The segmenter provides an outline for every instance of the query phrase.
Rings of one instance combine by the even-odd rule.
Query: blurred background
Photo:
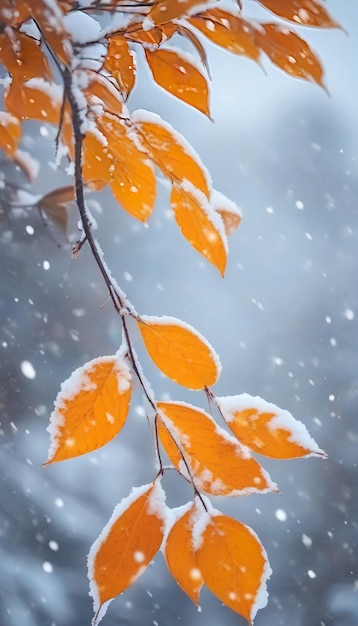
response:
[[[99,224],[98,237],[114,276],[141,313],[174,315],[197,327],[215,347],[223,364],[223,373],[215,389],[218,395],[253,394],[279,405],[304,422],[319,445],[328,452],[329,460],[263,462],[283,494],[214,500],[214,506],[252,526],[266,547],[273,571],[269,584],[269,604],[255,619],[256,626],[354,626],[358,624],[358,483],[357,479],[358,409],[358,120],[358,5],[350,0],[330,0],[326,7],[348,32],[299,29],[323,61],[329,95],[316,86],[286,76],[265,60],[264,68],[207,44],[212,79],[212,122],[155,87],[139,57],[139,79],[129,107],[153,110],[174,125],[195,147],[213,177],[214,185],[243,208],[244,220],[232,238],[225,280],[184,241],[170,214],[166,187],[160,185],[156,210],[147,228],[125,215],[107,190],[96,196],[91,208]],[[151,481],[154,471],[154,456],[139,388],[134,396],[128,421],[118,438],[96,453],[42,469],[49,443],[47,424],[60,383],[77,367],[97,356],[116,352],[122,332],[95,265],[86,248],[72,261],[70,247],[59,232],[45,227],[36,211],[20,210],[8,213],[0,200],[1,281],[0,286],[0,409],[2,445],[0,451],[0,624],[6,626],[78,626],[91,623],[92,607],[86,575],[86,554],[117,503],[134,487]],[[206,626],[240,624],[245,622],[204,590],[200,614],[168,574],[160,554],[140,580],[110,605],[104,624]],[[69,182],[64,172],[53,169],[53,131],[27,122],[22,147],[40,160],[41,170],[30,191],[39,195]],[[205,394],[186,391],[165,379],[143,354],[143,367],[159,398],[181,399],[206,407]],[[186,502],[192,495],[178,478],[164,478],[170,507]],[[22,174],[1,157],[0,192],[9,184],[26,186]],[[244,2],[247,16],[269,19],[268,14],[253,3]]]

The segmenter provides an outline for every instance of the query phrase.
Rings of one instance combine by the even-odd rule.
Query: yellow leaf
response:
[[[131,387],[131,375],[128,367],[122,356],[116,355],[94,359],[73,372],[68,380],[63,383],[55,403],[55,407],[50,419],[50,425],[48,429],[51,435],[51,444],[47,464],[75,457],[97,449],[109,442],[118,434],[125,422],[128,411]]]
[[[218,357],[209,342],[192,327],[175,318],[169,317],[161,317],[141,316],[138,320],[138,326],[147,350],[150,356],[159,369],[167,376],[176,382],[191,389],[201,389],[215,384],[220,374],[221,366]]]
[[[153,4],[153,6],[149,12],[148,17],[151,20],[157,25],[169,22],[177,18],[187,15],[189,11],[197,5],[201,5],[203,4],[202,0],[159,0]]]
[[[312,81],[325,88],[323,80],[323,68],[318,58],[313,52],[306,42],[295,33],[277,24],[261,24],[260,28],[256,32],[256,39],[257,43],[267,55],[273,63],[288,74],[303,79]]]
[[[109,43],[107,55],[104,67],[116,81],[122,93],[125,100],[128,98],[135,84],[136,71],[135,58],[129,47],[128,43],[123,36],[115,36],[109,38]]]
[[[251,455],[246,448],[224,430],[218,427],[212,418],[202,410],[182,402],[159,402],[157,406],[163,424],[159,423],[159,433],[161,441],[170,459],[180,472],[188,478],[188,469],[197,489],[216,495],[234,496],[260,492],[277,491],[276,487],[271,481],[268,475]]]
[[[142,145],[143,149],[153,161],[170,180],[175,183],[181,183],[182,180],[186,179],[196,188],[204,193],[206,197],[210,197],[210,191],[211,183],[208,172],[202,163],[199,157],[181,134],[174,130],[169,124],[165,122],[157,115],[139,110],[134,113],[132,117],[132,122],[138,136],[138,140]]]
[[[206,259],[218,268],[222,275],[224,275],[227,258],[227,243],[223,224],[221,219],[210,206],[207,199],[204,194],[196,189],[187,181],[183,181],[181,186],[173,185],[170,198],[170,202],[176,221],[180,228],[183,235],[195,249],[201,253]]]
[[[229,199],[220,192],[213,189],[212,192],[210,203],[212,207],[220,216],[223,222],[226,236],[231,235],[239,226],[242,219],[242,215],[241,211],[233,201]]]
[[[197,539],[197,560],[205,585],[227,606],[245,618],[251,626],[258,609],[266,607],[267,599],[266,581],[271,576],[271,569],[268,562],[266,553],[257,536],[252,529],[229,517],[215,511],[210,514],[203,513],[204,520],[197,521],[203,527]]]
[[[145,50],[146,59],[154,79],[157,84],[170,93],[203,113],[209,117],[208,86],[206,78],[199,70],[182,52],[171,49],[159,49],[153,51]]]
[[[209,40],[228,51],[235,54],[246,56],[257,62],[261,53],[260,52],[255,42],[252,25],[240,17],[222,9],[214,8],[191,17],[188,21],[206,36]]]
[[[21,134],[21,128],[20,123],[18,118],[13,115],[9,113],[0,111],[0,149],[4,150],[10,157],[14,157],[18,144]]]
[[[322,3],[316,0],[257,0],[261,5],[268,9],[273,13],[283,18],[300,25],[310,26],[324,28],[341,28],[339,24],[331,17]]]
[[[188,506],[183,507],[184,511],[172,526],[166,540],[165,545],[164,554],[168,568],[174,578],[182,589],[191,599],[197,605],[199,601],[199,596],[203,583],[201,573],[198,567],[194,550],[192,533],[197,514],[196,505],[197,504],[193,503]]]
[[[104,604],[128,588],[145,570],[159,549],[163,539],[166,515],[164,492],[159,481],[154,482],[136,489],[115,508],[109,521],[91,548],[88,559],[88,575],[90,582],[90,592],[93,598],[95,615],[93,623],[97,623],[97,619]]]
[[[287,411],[258,397],[254,397],[247,394],[216,398],[218,406],[225,420],[232,431],[241,442],[255,452],[270,457],[278,459],[285,459],[312,456],[325,456],[324,452],[320,449],[311,437],[303,423],[297,420]]]

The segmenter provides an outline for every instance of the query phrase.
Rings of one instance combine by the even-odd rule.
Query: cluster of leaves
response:
[[[322,65],[305,40],[281,22],[261,23],[244,18],[242,3],[234,0],[230,11],[219,1],[188,0],[57,0],[3,0],[0,7],[0,62],[6,69],[4,101],[5,111],[0,112],[0,147],[18,163],[22,120],[37,120],[57,126],[56,152],[59,161],[67,158],[74,184],[40,198],[41,208],[65,229],[65,207],[74,198],[81,216],[82,232],[73,252],[75,257],[87,241],[123,326],[123,343],[114,356],[97,358],[75,371],[61,387],[50,422],[51,444],[47,464],[91,452],[116,437],[128,417],[133,375],[138,379],[146,397],[159,469],[152,482],[136,490],[118,506],[89,554],[89,573],[95,613],[94,622],[98,622],[108,601],[126,589],[144,570],[161,546],[170,572],[196,604],[203,583],[223,602],[252,623],[257,610],[266,604],[266,583],[270,570],[265,551],[253,530],[213,509],[205,494],[230,496],[278,490],[251,452],[278,459],[324,455],[300,422],[276,406],[246,394],[220,398],[211,389],[220,376],[221,366],[214,349],[194,328],[174,318],[139,315],[115,281],[105,263],[94,233],[94,222],[86,203],[86,191],[98,191],[108,184],[121,207],[143,223],[151,217],[156,197],[156,170],[162,172],[170,187],[170,204],[179,229],[192,246],[224,274],[227,258],[227,236],[240,225],[241,213],[234,203],[212,188],[209,173],[191,146],[172,126],[151,112],[140,110],[129,113],[128,100],[136,81],[136,53],[142,51],[156,84],[210,118],[208,61],[203,43],[205,39],[233,53],[260,62],[262,53],[286,73],[324,86]],[[134,322],[152,360],[168,378],[189,389],[205,391],[211,409],[232,432],[219,426],[210,415],[198,407],[181,402],[158,402],[143,373],[134,347],[130,326]],[[318,0],[259,0],[259,4],[283,20],[304,26],[339,27]],[[193,486],[193,501],[172,511],[167,508],[160,480],[165,470],[161,456],[163,448],[177,472]],[[187,39],[193,47],[197,58],[170,45],[174,37]],[[102,27],[100,18],[110,15],[109,26]]]

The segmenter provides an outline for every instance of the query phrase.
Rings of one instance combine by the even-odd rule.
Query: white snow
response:
[[[241,208],[237,206],[235,202],[228,198],[222,193],[216,189],[212,189],[210,201],[212,207],[216,210],[220,209],[228,212],[238,216],[242,218],[243,214]]]
[[[287,513],[282,509],[277,509],[275,513],[275,516],[277,520],[281,522],[285,522],[287,519]]]
[[[42,565],[42,569],[43,569],[45,573],[52,573],[53,571],[53,567],[51,563],[47,561],[44,561]]]
[[[63,19],[64,26],[67,32],[70,36],[74,44],[85,44],[89,42],[96,41],[101,37],[101,28],[99,23],[89,15],[82,11],[73,11],[66,14]]]
[[[36,377],[36,371],[34,367],[30,361],[25,360],[23,361],[22,361],[20,366],[22,374],[27,378],[33,381]]]
[[[157,516],[163,523],[163,525],[166,524],[168,510],[165,503],[166,495],[162,487],[160,480],[155,480],[148,504],[148,514]]]
[[[216,515],[221,515],[222,513],[213,507],[210,500],[207,497],[203,496],[203,501],[207,510],[204,509],[203,504],[198,497],[195,497],[195,508],[192,514],[193,529],[192,530],[192,543],[194,551],[199,550],[203,542],[203,536],[207,527],[211,522],[213,517]]]

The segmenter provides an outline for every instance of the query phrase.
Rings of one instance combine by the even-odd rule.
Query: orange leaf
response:
[[[329,14],[322,3],[315,0],[257,0],[261,5],[268,9],[273,13],[287,20],[295,23],[301,25],[325,28],[342,28]]]
[[[125,153],[133,155],[126,159],[124,151],[123,158],[117,160],[113,167],[112,176],[112,180],[110,184],[113,194],[124,210],[134,217],[144,222],[148,220],[152,213],[154,207],[156,195],[156,178],[150,163],[146,162],[133,144],[133,148]]]
[[[240,17],[229,12],[218,8],[213,8],[192,17],[188,21],[207,37],[211,41],[219,46],[232,53],[246,56],[255,61],[259,60],[260,52],[255,42],[252,25]]]
[[[159,0],[153,4],[153,6],[148,15],[148,19],[152,21],[156,25],[172,21],[174,19],[187,15],[189,11],[197,5],[201,5],[203,4],[202,0]]]
[[[224,275],[227,258],[227,242],[223,224],[221,219],[211,207],[205,195],[196,189],[187,181],[183,181],[181,186],[173,185],[170,198],[170,202],[176,221],[180,228],[183,235],[197,251],[198,251],[210,262],[218,268],[222,275]]]
[[[161,441],[170,459],[181,473],[188,478],[188,467],[197,489],[216,495],[236,496],[277,490],[265,471],[250,454],[246,448],[224,430],[218,427],[212,418],[202,410],[182,402],[159,402],[157,406],[163,425],[159,424],[159,433]]]
[[[18,144],[21,134],[21,127],[18,118],[14,116],[9,113],[0,111],[0,149],[4,150],[10,157],[14,157]]]
[[[192,532],[196,518],[197,512],[195,503],[190,503],[176,512],[181,513],[180,517],[174,523],[170,530],[166,540],[164,553],[168,568],[174,578],[182,589],[191,599],[197,605],[199,601],[199,596],[203,583],[201,573],[197,565],[193,544]]]
[[[209,117],[208,86],[206,78],[192,62],[188,58],[183,52],[174,50],[159,49],[153,51],[145,50],[146,59],[154,79],[157,84],[170,93],[203,113]]]
[[[239,440],[253,451],[272,458],[283,459],[312,456],[325,456],[324,452],[320,449],[311,437],[303,423],[297,420],[287,411],[283,410],[259,397],[254,397],[247,394],[216,398],[218,406],[225,420],[232,431]]]
[[[221,193],[213,189],[212,192],[210,203],[212,207],[220,216],[223,222],[226,236],[231,235],[239,226],[242,219],[242,215],[241,211],[237,205]]]
[[[132,22],[134,23],[128,25],[126,32],[124,36],[130,41],[137,43],[145,44],[152,46],[158,46],[162,41],[162,32],[161,28],[157,27],[152,28],[148,30],[143,30],[140,23],[137,21]]]
[[[205,585],[227,606],[244,617],[251,625],[258,609],[267,605],[267,597],[266,582],[272,573],[268,562],[266,553],[257,536],[252,529],[235,520],[216,511],[208,513],[203,513],[202,518],[198,520],[197,539],[197,560]]]
[[[114,164],[114,161],[108,153],[108,147],[106,138],[99,133],[96,135],[88,131],[83,140],[83,177],[86,182],[101,181],[108,183],[111,178],[111,170]]]
[[[152,113],[148,114],[146,111],[138,110],[133,114],[132,119],[134,127],[138,134],[138,141],[141,142],[143,149],[154,162],[171,181],[178,183],[185,179],[192,183],[195,187],[204,193],[206,197],[209,197],[211,183],[208,172],[202,163],[199,157],[181,134],[176,131],[167,123],[162,120],[159,116]]]
[[[144,222],[148,220],[153,210],[156,196],[156,178],[151,163],[146,155],[138,147],[137,143],[127,131],[126,127],[119,121],[117,117],[109,114],[104,114],[98,118],[97,123],[100,130],[108,141],[108,155],[112,160],[112,164],[109,169],[110,175],[110,185],[114,195],[124,209],[134,217]]]
[[[198,53],[201,61],[207,72],[210,78],[210,71],[206,52],[205,48],[193,30],[187,27],[182,24],[174,24],[170,23],[169,25],[163,25],[162,29],[165,33],[169,30],[167,26],[172,26],[174,30],[173,34],[177,33],[188,40],[194,47]]]
[[[192,327],[176,318],[166,317],[141,316],[137,321],[145,346],[151,358],[164,374],[176,382],[191,389],[201,389],[215,384],[220,374],[221,366],[218,357],[209,342]]]
[[[15,80],[25,81],[39,76],[43,78],[49,78],[51,74],[47,60],[36,41],[27,35],[7,27],[0,35],[0,62],[6,67],[7,71],[15,77]]]
[[[14,27],[18,27],[20,25],[25,21],[30,18],[31,12],[24,4],[22,0],[1,0],[0,11],[0,20]]]
[[[131,385],[131,376],[127,365],[120,353],[116,355],[94,359],[73,372],[68,380],[63,383],[55,403],[55,407],[50,419],[50,425],[48,429],[51,435],[51,444],[47,464],[75,457],[97,449],[109,442],[117,435],[125,423],[129,405]]]
[[[135,58],[129,47],[128,43],[124,37],[119,36],[109,38],[109,45],[106,59],[104,67],[116,81],[120,89],[125,100],[128,98],[135,84],[136,70]]]
[[[136,489],[114,509],[112,516],[98,538],[91,547],[88,559],[88,576],[90,580],[90,592],[93,598],[95,617],[92,623],[97,624],[107,608],[102,606],[129,587],[145,570],[159,549],[163,538],[166,518],[165,495],[159,481],[154,482]]]
[[[108,77],[100,73],[86,72],[88,80],[88,85],[82,89],[89,106],[94,105],[96,112],[99,102],[105,110],[111,111],[117,115],[122,114],[123,104],[123,99],[120,92],[109,79]]]
[[[325,88],[323,80],[323,68],[318,58],[313,52],[306,42],[295,33],[277,24],[260,24],[261,30],[256,30],[256,39],[257,43],[267,55],[273,63],[288,74],[296,77],[315,82],[322,87]]]
[[[20,82],[14,81],[11,83],[4,98],[5,104],[8,111],[21,119],[37,119],[54,124],[58,124],[62,99],[62,91],[59,86],[48,82],[39,77],[35,79],[31,79],[24,84]]]
[[[65,65],[69,65],[71,47],[70,38],[64,27],[63,20],[63,14],[61,7],[58,3],[49,3],[48,0],[23,0],[31,16],[37,23],[43,36],[52,49],[58,59],[60,59]]]

